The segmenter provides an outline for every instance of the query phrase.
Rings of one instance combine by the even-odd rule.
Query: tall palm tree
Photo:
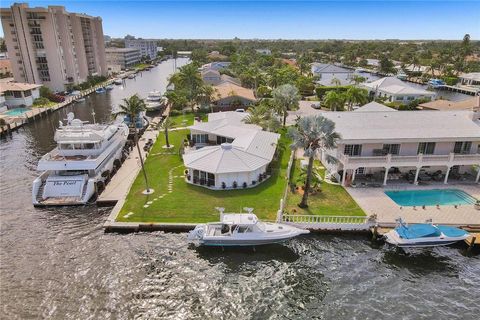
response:
[[[168,117],[163,120],[163,121],[159,126],[160,129],[164,130],[164,132],[166,143],[166,147],[169,148],[170,148],[168,133],[168,130],[174,127],[175,123],[172,121],[170,117]]]
[[[175,90],[179,90],[183,91],[186,95],[188,101],[193,113],[195,110],[195,105],[203,94],[204,84],[197,67],[194,63],[190,63],[180,68],[179,71],[170,77],[169,82],[175,84]]]
[[[285,84],[278,87],[272,91],[273,101],[275,110],[278,114],[283,116],[283,126],[286,127],[286,119],[288,115],[288,111],[297,109],[299,104],[300,97],[298,91],[296,87],[290,84]]]
[[[329,108],[330,110],[335,111],[342,109],[343,109],[345,101],[345,98],[343,94],[341,94],[334,90],[329,90],[326,94],[323,100],[323,104]]]
[[[259,104],[253,107],[249,108],[248,112],[248,116],[243,120],[244,123],[249,124],[254,124],[262,127],[262,129],[273,132],[277,131],[281,126],[281,124],[270,103],[269,100],[263,100]]]
[[[335,123],[332,121],[319,115],[300,118],[298,121],[296,127],[289,127],[288,134],[293,142],[291,145],[292,150],[303,149],[304,151],[304,156],[308,157],[309,161],[308,162],[307,171],[304,188],[304,193],[301,202],[298,206],[302,208],[308,207],[308,196],[310,189],[311,179],[314,161],[315,156],[320,149],[331,149],[335,147],[338,139],[340,139],[340,135],[335,130]],[[327,161],[331,162],[336,160],[330,157],[327,157]]]
[[[367,90],[360,88],[352,86],[347,90],[345,94],[345,98],[348,106],[348,111],[352,111],[353,109],[353,105],[358,104],[356,105],[365,104],[368,100],[368,94]]]
[[[141,151],[138,142],[138,131],[136,125],[142,111],[145,111],[146,107],[144,100],[140,98],[137,94],[136,94],[128,98],[123,98],[123,103],[119,105],[119,111],[114,114],[114,116],[128,116],[131,120],[132,125],[133,123],[134,138],[134,142],[137,148],[140,160],[145,182],[147,192],[151,191],[150,190],[147,175],[145,170],[144,163]]]

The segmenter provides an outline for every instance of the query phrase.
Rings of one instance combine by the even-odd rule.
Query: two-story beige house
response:
[[[469,179],[478,183],[480,175],[480,113],[478,108],[474,111],[398,111],[390,110],[380,111],[326,112],[321,114],[335,123],[337,132],[342,136],[334,150],[322,150],[320,156],[329,173],[337,178],[344,185],[352,184],[357,179],[361,177],[376,180],[386,185],[389,180],[408,180],[414,184],[427,181],[438,181],[448,183],[450,179]],[[327,164],[327,154],[338,160],[333,164]]]

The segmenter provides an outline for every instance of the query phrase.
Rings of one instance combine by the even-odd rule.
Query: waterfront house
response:
[[[480,72],[473,72],[475,73],[469,73],[463,74],[459,77],[461,85],[476,86],[480,87]]]
[[[264,131],[258,126],[243,123],[248,113],[229,111],[225,112],[212,113],[208,114],[208,122],[197,123],[190,127],[190,145],[183,157],[184,164],[188,171],[186,182],[216,190],[254,187],[269,177],[268,168],[269,164],[273,160],[280,135],[275,133]]]
[[[221,111],[233,110],[241,108],[246,108],[250,105],[254,103],[256,100],[253,90],[239,86],[239,85],[227,81],[219,83],[221,84],[214,86],[213,102],[216,110]]]
[[[233,84],[238,86],[242,85],[240,80],[225,74],[220,74],[218,70],[212,69],[207,69],[200,72],[202,80],[207,84],[212,85],[218,85],[225,82]]]
[[[334,176],[344,185],[351,184],[360,178],[370,180],[377,181],[386,185],[389,180],[408,180],[413,183],[433,181],[448,183],[449,179],[479,181],[480,173],[480,110],[471,111],[383,111],[325,112],[321,114],[335,123],[335,129],[342,136],[334,150],[322,150],[320,157],[330,175]],[[327,154],[338,160],[333,164],[326,163]]]
[[[255,50],[258,54],[267,55],[271,55],[271,50],[269,49],[255,49]]]
[[[394,102],[402,104],[407,104],[412,101],[418,99],[426,99],[431,100],[436,94],[433,92],[418,88],[413,87],[395,77],[385,77],[375,81],[361,84],[361,88],[362,87],[368,90],[371,97],[387,98],[385,99],[390,102]]]
[[[201,71],[211,69],[218,71],[219,71],[228,67],[231,63],[231,62],[216,61],[206,64],[202,65],[200,68]]]
[[[207,84],[212,85],[216,85],[220,83],[221,81],[221,77],[220,72],[214,69],[205,69],[200,72],[202,80]]]
[[[0,85],[0,91],[4,97],[5,100],[4,105],[9,108],[20,107],[32,107],[34,100],[40,97],[39,89],[42,85],[24,83],[8,82],[2,82]]]
[[[341,85],[345,85],[350,83],[350,78],[353,73],[353,70],[348,69],[331,64],[317,63],[311,63],[311,71],[314,76],[319,79],[317,82],[317,84],[328,86],[332,86],[332,80],[337,78]]]

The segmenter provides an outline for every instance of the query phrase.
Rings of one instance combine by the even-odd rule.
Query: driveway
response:
[[[298,116],[302,117],[319,114],[326,111],[322,110],[318,110],[311,107],[312,104],[317,102],[313,101],[305,101],[301,100],[303,101],[299,101],[299,109],[295,111],[289,111],[289,113],[287,117],[287,125],[291,125],[295,124],[295,121],[297,117]]]

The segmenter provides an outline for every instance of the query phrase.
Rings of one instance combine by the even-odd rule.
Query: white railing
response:
[[[340,159],[347,167],[352,167],[348,165],[358,166],[362,166],[370,164],[373,164],[385,167],[406,164],[413,164],[418,166],[435,164],[444,165],[454,165],[460,162],[473,162],[471,164],[480,163],[480,154],[457,154],[452,153],[445,155],[426,155],[422,154],[411,156],[392,155],[390,154],[386,156],[350,156],[341,154]]]
[[[368,230],[375,225],[375,218],[352,216],[328,216],[306,215],[282,215],[282,222],[286,224],[290,224],[300,228],[303,228],[313,230],[334,230],[357,231],[364,231]]]
[[[284,214],[282,217],[282,221],[285,222],[297,223],[306,224],[312,224],[325,223],[332,224],[330,223],[337,224],[363,224],[368,222],[370,218],[365,216],[334,216],[312,215],[292,215]]]

